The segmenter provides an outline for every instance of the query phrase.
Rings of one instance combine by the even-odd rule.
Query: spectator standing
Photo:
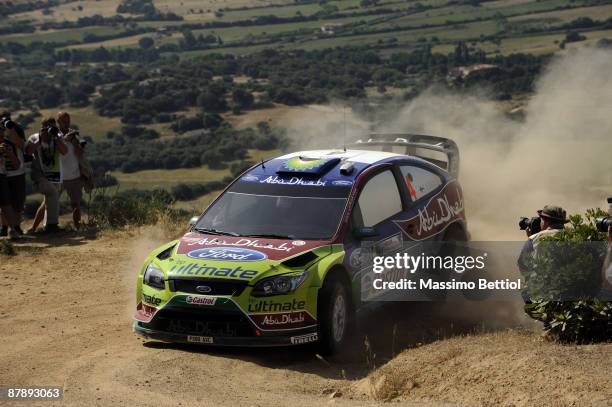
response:
[[[14,154],[13,149],[9,142],[5,139],[5,135],[4,131],[0,131],[0,209],[2,212],[2,216],[6,219],[7,225],[6,234],[13,238],[18,237],[18,233],[15,229],[16,223],[15,217],[11,203],[11,193],[7,178],[7,165],[10,168],[16,168],[20,166],[19,158]]]
[[[65,190],[69,197],[72,211],[74,226],[77,230],[80,228],[83,184],[81,176],[81,166],[80,164],[83,160],[84,151],[81,142],[78,137],[79,133],[70,127],[71,121],[70,115],[66,112],[60,112],[57,117],[57,121],[59,129],[59,136],[64,143],[67,149],[66,154],[61,156],[61,163],[63,175],[62,184],[60,194]]]
[[[67,154],[68,150],[65,144],[59,136],[59,130],[55,125],[55,120],[51,118],[43,121],[40,132],[32,135],[27,141],[25,150],[27,154],[33,155],[31,177],[36,189],[45,196],[46,216],[45,233],[51,233],[59,230],[58,224],[59,220],[59,187],[62,181],[62,175],[61,156]]]
[[[25,202],[26,194],[25,167],[25,163],[23,150],[25,142],[25,134],[22,128],[18,124],[11,120],[10,112],[3,112],[0,116],[0,131],[4,136],[4,141],[6,145],[12,152],[16,156],[19,163],[17,167],[8,159],[5,163],[5,167],[8,186],[10,194],[9,199],[13,210],[14,222],[15,222],[14,229],[17,235],[23,235],[21,225]],[[2,213],[2,225],[0,231],[0,235],[6,236],[8,230],[9,224],[6,214]]]

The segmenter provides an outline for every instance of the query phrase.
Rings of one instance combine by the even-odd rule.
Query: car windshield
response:
[[[195,230],[207,233],[260,237],[312,240],[329,240],[336,232],[345,208],[350,188],[310,186],[280,185],[262,185],[255,182],[237,182],[213,204],[195,226]]]

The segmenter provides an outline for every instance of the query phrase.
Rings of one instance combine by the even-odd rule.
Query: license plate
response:
[[[193,343],[212,344],[213,342],[213,337],[201,336],[193,336],[190,335],[187,337],[187,341]]]

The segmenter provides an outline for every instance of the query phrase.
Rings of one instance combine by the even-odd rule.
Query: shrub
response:
[[[108,196],[104,190],[96,189],[92,195],[88,207],[88,224],[102,229],[107,228],[119,228],[132,225],[138,226],[157,223],[163,216],[172,216],[173,211],[170,206],[173,200],[169,193],[164,190],[143,191],[133,190],[128,190]]]
[[[530,265],[531,272],[525,276],[533,303],[525,305],[525,312],[532,318],[543,322],[545,331],[553,338],[562,342],[587,343],[606,340],[612,337],[612,302],[606,302],[595,298],[600,288],[601,276],[605,247],[605,234],[598,232],[594,225],[594,219],[598,216],[605,216],[605,212],[598,210],[588,210],[585,217],[575,215],[570,217],[571,225],[563,232],[554,236],[544,238],[538,247],[538,254]]]
[[[12,256],[16,254],[14,247],[10,241],[6,240],[2,239],[4,240],[0,240],[0,255]]]

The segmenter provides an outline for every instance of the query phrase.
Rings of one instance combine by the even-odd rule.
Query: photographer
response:
[[[612,301],[612,226],[608,226],[608,247],[607,254],[602,270],[602,289],[599,298],[606,301]],[[609,215],[612,216],[612,208],[609,209]]]
[[[528,239],[525,243],[519,256],[518,263],[518,267],[523,275],[531,273],[528,265],[530,257],[536,256],[538,243],[542,238],[552,236],[562,232],[569,221],[566,217],[566,211],[560,207],[552,205],[545,205],[543,209],[537,211],[540,219],[540,231],[534,234],[530,226],[526,228],[526,232]],[[528,291],[523,291],[522,295],[525,303],[530,303],[531,301]]]
[[[55,120],[52,118],[43,120],[40,132],[32,135],[28,140],[26,144],[26,153],[33,155],[31,178],[37,190],[45,196],[46,214],[46,224],[44,230],[45,233],[50,233],[58,231],[59,207],[59,186],[62,182],[61,163],[61,156],[67,154],[68,150],[65,144],[59,136],[59,130],[55,125]]]
[[[0,116],[0,131],[4,136],[5,143],[19,161],[19,165],[15,168],[9,160],[5,163],[6,174],[10,196],[10,200],[15,223],[14,228],[17,235],[24,235],[21,228],[22,216],[24,208],[26,195],[25,164],[23,149],[25,142],[25,137],[23,129],[16,123],[12,121],[8,112],[3,112]],[[0,236],[6,236],[8,231],[9,222],[5,213],[2,213],[2,226],[0,230]]]
[[[83,184],[81,177],[81,168],[80,164],[83,159],[84,152],[81,141],[78,139],[79,132],[70,128],[71,121],[70,116],[67,112],[60,112],[57,117],[60,138],[62,139],[67,149],[67,153],[61,157],[63,175],[62,186],[60,191],[60,195],[65,190],[69,196],[72,212],[74,225],[77,230],[80,228],[81,216],[81,208]]]
[[[15,229],[16,224],[17,225],[13,209],[11,205],[11,193],[7,178],[7,168],[16,168],[21,165],[20,161],[14,152],[12,146],[9,141],[5,139],[4,131],[0,131],[0,208],[3,217],[6,221],[8,229],[7,233],[11,238],[15,238],[19,236],[18,232]]]

